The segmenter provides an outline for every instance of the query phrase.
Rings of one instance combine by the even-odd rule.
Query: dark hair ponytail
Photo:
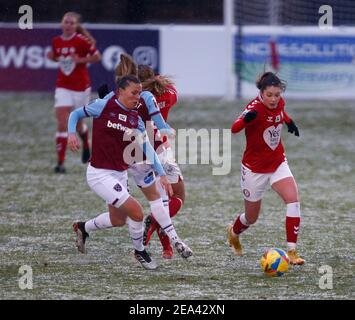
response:
[[[265,72],[257,79],[256,84],[256,86],[262,93],[267,87],[272,86],[278,87],[283,91],[287,90],[286,89],[286,82],[282,80],[280,80],[278,76],[277,76],[272,72]]]

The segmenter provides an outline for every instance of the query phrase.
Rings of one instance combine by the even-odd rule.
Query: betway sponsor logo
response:
[[[51,49],[51,47],[43,47],[35,45],[29,46],[19,46],[21,47],[13,46],[4,46],[0,45],[0,68],[8,68],[10,67],[19,69],[25,67],[32,69],[39,69],[43,68],[50,69],[54,69],[58,67],[58,63],[52,61],[46,58],[47,54]]]
[[[126,134],[130,134],[132,133],[132,129],[126,127],[119,123],[113,123],[109,120],[108,119],[107,126],[109,128],[111,128],[119,130],[128,133]]]

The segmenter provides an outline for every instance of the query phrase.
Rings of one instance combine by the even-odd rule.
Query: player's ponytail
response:
[[[256,84],[256,86],[262,93],[267,87],[272,86],[278,87],[283,91],[287,90],[286,89],[286,82],[282,80],[272,72],[265,72],[257,79]]]
[[[132,75],[138,77],[138,68],[133,59],[130,55],[126,54],[121,54],[120,57],[120,61],[115,70],[115,80],[117,84],[123,76]]]
[[[138,68],[138,76],[139,78],[142,83],[143,90],[146,90],[151,92],[154,94],[160,95],[164,93],[167,89],[167,86],[172,85],[174,85],[173,81],[166,76],[158,75],[155,74],[154,70],[150,67],[146,65],[139,65]]]
[[[91,45],[95,46],[96,44],[96,39],[92,36],[90,32],[80,24],[78,24],[77,29],[76,28],[77,33],[84,35],[88,40],[89,41]]]

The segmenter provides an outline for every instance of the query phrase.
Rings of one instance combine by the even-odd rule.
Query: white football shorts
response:
[[[55,95],[54,97],[55,101],[54,106],[55,108],[60,107],[64,107],[71,106],[75,108],[78,108],[87,105],[90,101],[91,92],[91,88],[90,87],[83,91],[75,91],[63,88],[56,88],[55,91]]]
[[[137,186],[143,188],[148,187],[153,184],[156,180],[157,173],[155,173],[152,164],[142,163],[137,163],[133,165],[128,169],[130,174],[132,174],[134,180]],[[173,184],[178,182],[180,178],[182,181],[183,177],[181,171],[174,158],[172,153],[171,148],[167,149],[164,148],[163,151],[158,154],[159,159],[162,165],[167,177],[168,181]]]
[[[179,182],[179,180],[183,180],[183,176],[180,168],[176,162],[171,148],[170,147],[166,149],[166,153],[164,155],[165,159],[163,159],[163,161],[159,158],[161,161],[163,165],[164,170],[166,173],[169,183],[174,184]]]
[[[115,206],[117,208],[121,206],[130,196],[127,189],[128,183],[128,178],[127,171],[120,171],[104,169],[95,168],[89,164],[87,168],[87,182],[90,188],[108,204]]]
[[[128,170],[129,174],[131,174],[137,186],[141,188],[145,188],[150,186],[156,181],[156,177],[155,175],[153,166],[144,162],[140,162],[142,163],[136,163],[130,166]]]
[[[278,167],[275,172],[271,173],[255,173],[253,172],[242,164],[241,167],[241,178],[240,182],[243,195],[244,199],[249,201],[254,202],[261,200],[269,182],[270,185],[282,179],[289,177],[294,177],[288,165],[287,161],[283,161]]]

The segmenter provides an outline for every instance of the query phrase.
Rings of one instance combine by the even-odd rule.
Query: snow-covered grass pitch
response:
[[[116,228],[91,234],[87,245],[88,255],[79,254],[76,250],[71,226],[74,221],[91,218],[105,210],[105,204],[87,186],[85,176],[86,166],[80,163],[80,154],[67,153],[67,175],[53,174],[55,162],[55,126],[52,96],[33,94],[0,94],[0,280],[1,284],[0,299],[312,299],[354,299],[354,288],[355,148],[355,110],[353,102],[299,101],[288,101],[287,110],[300,128],[300,138],[290,135],[284,127],[283,138],[289,163],[298,184],[301,198],[302,220],[299,238],[299,253],[307,260],[304,266],[291,267],[282,278],[266,278],[258,264],[265,248],[274,247],[285,248],[285,206],[271,189],[265,194],[261,216],[256,225],[248,229],[241,238],[245,253],[242,258],[234,257],[227,244],[226,227],[244,207],[239,185],[240,173],[240,162],[245,141],[243,133],[232,137],[232,165],[230,174],[222,176],[212,176],[212,165],[181,165],[184,175],[187,194],[185,206],[174,219],[175,227],[194,253],[193,261],[183,261],[178,255],[168,261],[162,259],[160,245],[156,236],[152,238],[149,250],[160,266],[156,271],[146,271],[134,260],[127,228]],[[229,103],[217,101],[182,99],[171,112],[170,123],[175,129],[184,128],[228,129],[246,102]],[[19,268],[24,265],[31,266],[33,285],[32,289],[21,289]],[[131,192],[143,203],[147,215],[149,206],[131,180]]]

